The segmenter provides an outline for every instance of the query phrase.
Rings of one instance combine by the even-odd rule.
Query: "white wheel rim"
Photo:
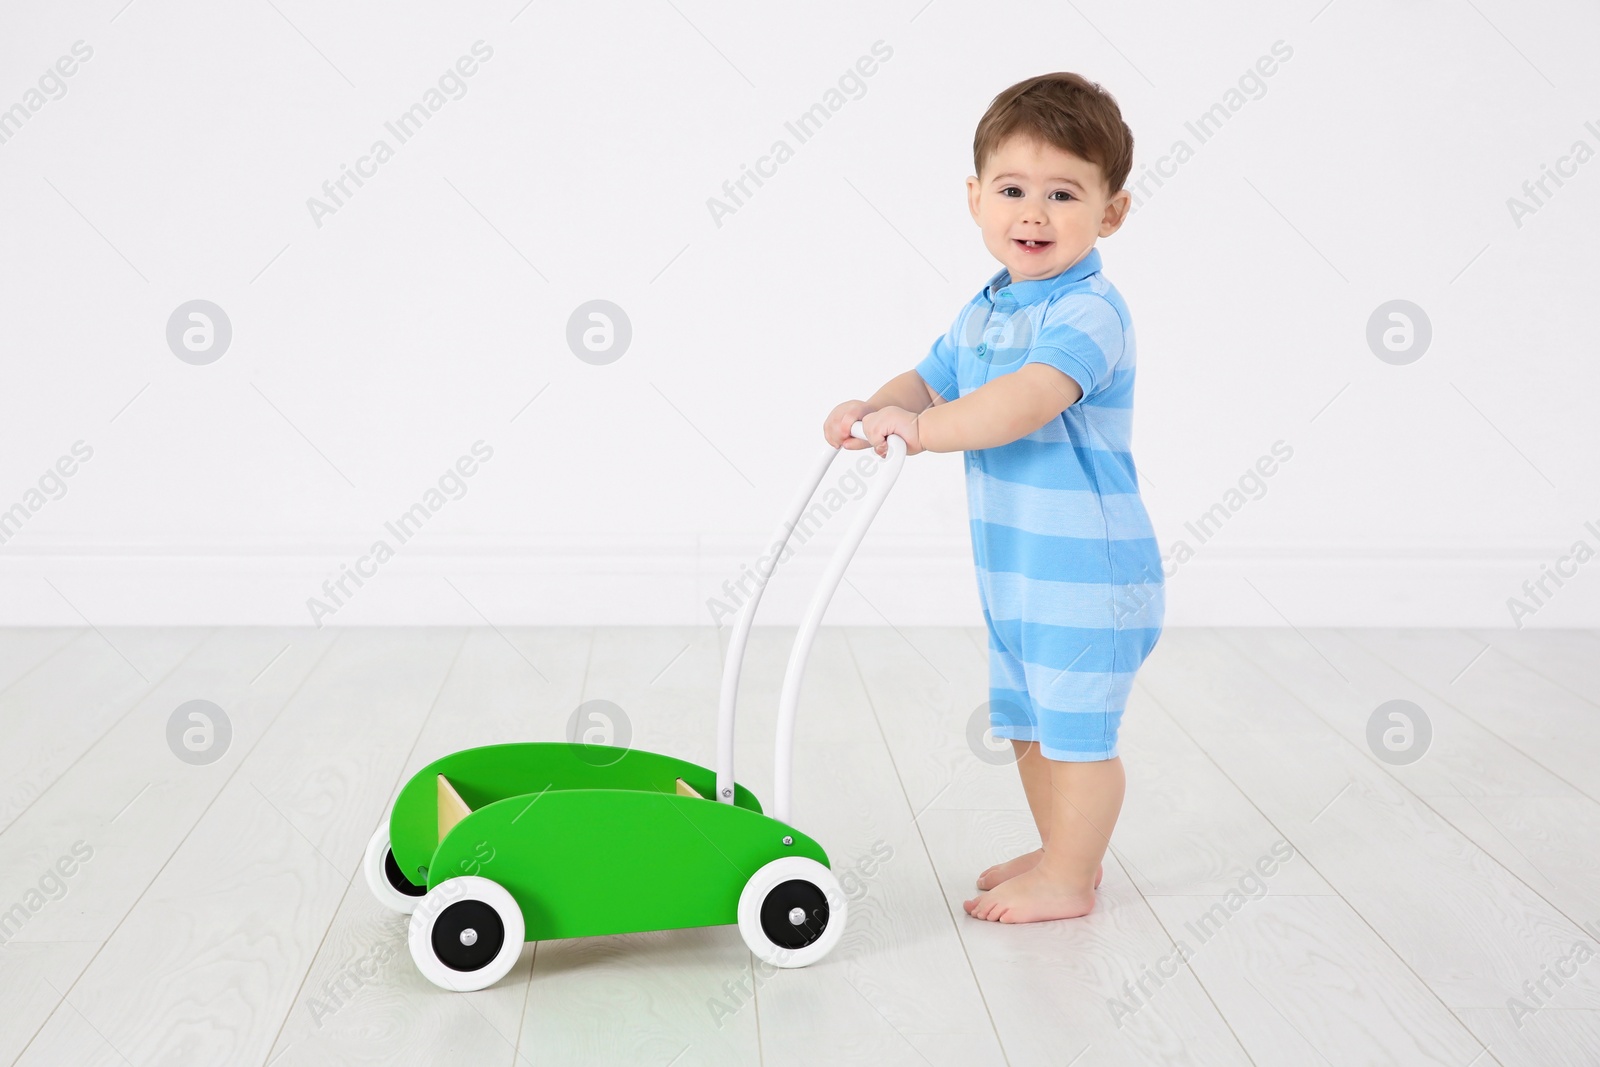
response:
[[[525,924],[519,907],[510,893],[497,883],[479,876],[460,876],[441,883],[429,891],[413,913],[408,931],[408,942],[412,957],[419,971],[433,984],[451,991],[475,991],[492,985],[511,970],[521,953],[525,938]],[[465,901],[477,901],[492,908],[504,926],[504,941],[495,956],[487,963],[473,970],[457,970],[439,958],[433,948],[434,929],[438,920],[451,906]],[[469,928],[473,938],[459,937],[461,944],[475,944],[482,932]]]
[[[838,943],[844,931],[847,914],[847,901],[837,879],[829,869],[817,861],[805,857],[787,856],[770,862],[762,867],[749,879],[741,892],[737,914],[740,933],[753,954],[770,965],[787,968],[803,967],[821,959]],[[771,942],[762,926],[760,912],[769,892],[784,882],[797,879],[808,882],[822,891],[828,906],[828,918],[822,933],[815,941],[795,950]]]
[[[405,914],[412,913],[423,898],[402,893],[389,882],[385,866],[386,858],[390,850],[390,842],[387,817],[369,841],[363,860],[363,873],[370,891],[380,904],[389,910]]]

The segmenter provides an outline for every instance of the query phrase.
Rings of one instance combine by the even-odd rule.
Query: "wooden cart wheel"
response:
[[[410,952],[420,972],[437,986],[452,991],[475,991],[492,985],[512,969],[524,945],[525,927],[522,912],[510,893],[494,881],[478,876],[461,876],[444,881],[429,891],[412,915],[408,936]]]
[[[842,937],[848,905],[837,878],[826,866],[808,857],[786,856],[765,864],[748,881],[741,892],[737,911],[739,932],[752,952],[760,959],[775,966],[790,968],[807,966],[826,955]]]

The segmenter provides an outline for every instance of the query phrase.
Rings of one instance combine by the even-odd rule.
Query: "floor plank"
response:
[[[1576,924],[1600,914],[1600,806],[1511,745],[1364,650],[1345,633],[1329,633],[1319,638],[1346,677],[1337,679],[1301,639],[1281,630],[1220,631],[1221,636],[1279,682],[1295,692],[1356,746],[1366,744],[1364,717],[1381,702],[1396,696],[1417,700],[1434,722],[1434,741],[1420,760],[1407,766],[1386,766],[1387,773]]]
[[[1483,1052],[1483,1047],[1345,901],[1337,897],[1263,895],[1258,899],[1248,898],[1233,912],[1214,897],[1158,897],[1150,901],[1171,936],[1182,943],[1187,960],[1256,1063],[1316,1067],[1330,1061],[1459,1067]]]
[[[63,858],[71,869],[60,896],[32,915],[21,929],[9,929],[5,956],[33,943],[77,964],[70,972],[58,971],[52,961],[41,981],[50,984],[42,1012],[27,1011],[5,1014],[0,1025],[0,1050],[15,1056],[47,1019],[215,795],[225,777],[306,672],[327,638],[287,654],[281,630],[215,631],[185,659],[183,671],[164,679],[60,774],[0,834],[0,900],[13,900]],[[214,699],[231,717],[234,738],[216,762],[201,767],[182,762],[169,747],[167,725],[175,709],[198,694]]]
[[[1600,732],[1594,728],[1600,712],[1600,687],[1573,677],[1582,688],[1575,690],[1553,681],[1509,655],[1463,631],[1412,630],[1356,630],[1349,633],[1361,646],[1411,679],[1431,695],[1455,707],[1517,751],[1583,794],[1600,801]],[[1569,660],[1565,674],[1576,674],[1576,665]]]
[[[371,827],[461,640],[458,632],[405,630],[343,632],[275,716],[260,715],[261,732],[238,758],[201,767],[221,778],[214,800],[189,816],[193,824],[151,880],[133,880],[139,891],[127,914],[100,934],[107,942],[64,999],[71,1010],[57,1010],[19,1060],[24,1064],[75,1063],[78,1021],[87,1020],[116,1054],[95,1061],[263,1063],[343,895],[348,891]],[[129,847],[118,857],[108,845],[101,870],[111,877],[136,866]],[[260,670],[261,656],[237,665],[241,680]],[[160,820],[153,804],[145,818]]]
[[[1274,735],[1208,732],[1184,725],[1317,870],[1451,1009],[1502,1005],[1506,993],[1564,951],[1578,931],[1572,922],[1398,782],[1370,752],[1324,725],[1321,734]],[[1161,668],[1140,680],[1175,718],[1197,724],[1217,721],[1221,709],[1195,708],[1192,675],[1222,670],[1235,678],[1236,714],[1245,719],[1276,713],[1288,702],[1314,714],[1291,693],[1255,669],[1214,632],[1182,631]],[[1600,1007],[1600,982],[1580,974],[1569,990],[1573,1007]],[[1335,647],[1330,634],[1319,631],[1308,636],[1326,648]]]
[[[208,634],[204,629],[169,630],[113,629],[103,634],[88,630],[15,680],[0,696],[0,765],[0,782],[5,782],[4,807],[0,807],[0,831],[4,830],[45,793],[55,781],[192,652]]]

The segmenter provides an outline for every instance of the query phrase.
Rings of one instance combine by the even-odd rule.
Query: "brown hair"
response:
[[[974,141],[975,172],[981,176],[984,163],[1006,139],[1017,134],[1044,142],[1098,165],[1111,195],[1120,191],[1132,168],[1134,138],[1113,96],[1099,85],[1071,72],[1054,72],[1030,78],[1013,85],[994,98],[978,125]]]

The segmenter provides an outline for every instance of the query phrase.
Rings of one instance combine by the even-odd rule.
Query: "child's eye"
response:
[[[1071,193],[1065,190],[1057,190],[1056,192],[1051,194],[1052,198],[1056,197],[1058,195],[1068,200],[1073,199]]]
[[[1021,190],[1014,186],[1010,186],[1001,190],[1003,196],[1009,197],[1014,193],[1019,196],[1022,195]]]

